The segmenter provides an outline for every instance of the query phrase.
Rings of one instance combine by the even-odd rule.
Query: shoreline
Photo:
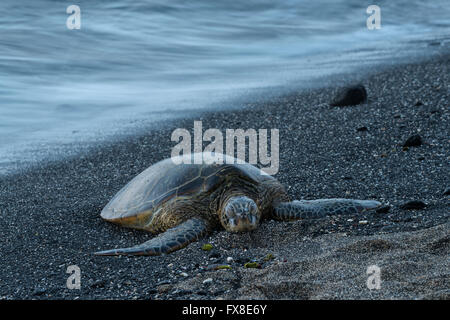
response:
[[[111,130],[104,128],[98,131],[87,131],[78,137],[81,127],[71,132],[64,132],[60,143],[55,140],[42,140],[38,139],[30,143],[22,143],[16,146],[3,147],[2,153],[10,155],[0,157],[0,178],[15,175],[53,163],[87,155],[110,145],[123,143],[159,130],[164,127],[174,127],[182,118],[194,120],[198,117],[219,112],[223,113],[232,112],[242,109],[258,109],[260,105],[282,100],[299,92],[327,90],[328,89],[361,82],[370,77],[403,66],[425,63],[446,54],[448,45],[447,37],[432,39],[418,41],[419,47],[414,51],[410,51],[405,61],[396,56],[392,61],[383,60],[364,64],[359,60],[359,65],[347,66],[348,70],[330,74],[313,76],[307,80],[303,79],[297,79],[300,84],[295,85],[290,81],[286,83],[268,87],[246,90],[235,96],[209,103],[209,107],[204,107],[153,111],[139,118],[135,116],[121,121],[111,123],[110,126],[116,128]],[[348,53],[350,56],[358,51]],[[194,124],[191,120],[190,128]]]
[[[352,107],[334,108],[328,106],[338,88],[354,79],[336,77],[336,86],[307,90],[262,102],[248,103],[243,110],[208,111],[187,119],[167,121],[164,128],[150,130],[144,134],[105,144],[80,155],[52,162],[0,178],[0,201],[3,205],[0,222],[2,262],[0,299],[157,299],[276,298],[270,294],[285,292],[284,299],[344,298],[449,298],[449,267],[444,264],[449,249],[448,234],[449,228],[448,197],[442,194],[450,184],[448,162],[450,141],[448,137],[450,113],[448,109],[450,74],[450,56],[446,54],[421,63],[397,66],[361,79],[368,91],[368,103]],[[233,235],[220,231],[173,254],[159,257],[122,257],[114,258],[94,257],[92,252],[113,247],[128,246],[143,242],[152,236],[144,232],[124,229],[102,221],[99,214],[104,205],[129,180],[152,164],[170,156],[171,149],[176,143],[170,141],[171,132],[176,128],[187,128],[192,134],[193,120],[203,120],[203,128],[243,128],[278,128],[280,132],[280,169],[276,176],[286,187],[292,198],[310,199],[339,197],[377,199],[392,207],[387,213],[368,214],[321,219],[315,223],[301,222],[285,223],[266,221],[252,234]],[[364,287],[365,269],[358,271],[357,265],[376,258],[389,270],[392,284],[375,294]],[[81,291],[65,289],[67,265],[79,265],[83,275]],[[252,270],[243,268],[243,264],[253,259],[261,259],[271,252],[276,259],[263,263],[263,269]],[[407,200],[422,200],[428,205],[422,210],[401,210],[398,205]],[[347,280],[333,288],[333,276],[348,279],[361,271],[362,284],[353,288]],[[420,134],[425,142],[420,146],[402,150],[403,142],[412,134]],[[208,265],[224,263],[229,255],[235,259],[231,270],[207,271]],[[206,253],[199,249],[203,243],[213,243],[214,251]],[[213,277],[213,285],[205,286],[201,281]],[[419,282],[422,276],[427,280],[416,288],[412,283]],[[309,271],[299,283],[298,272]],[[412,268],[414,277],[408,281],[407,274]],[[392,270],[387,262],[397,260]],[[323,263],[323,269],[312,271]],[[436,269],[441,280],[436,282]],[[180,276],[181,271],[187,273],[188,277]]]

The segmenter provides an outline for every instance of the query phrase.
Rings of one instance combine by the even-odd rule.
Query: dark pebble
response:
[[[159,282],[155,285],[158,286],[167,284],[171,284],[171,281],[169,280],[163,280]]]
[[[405,210],[418,209],[422,209],[426,207],[426,205],[423,201],[419,200],[413,200],[402,203],[400,206],[400,208]]]
[[[385,213],[389,212],[389,211],[391,207],[388,205],[384,205],[386,206],[383,206],[377,209],[376,212],[377,213]]]
[[[367,101],[367,93],[365,87],[362,85],[358,85],[345,88],[340,92],[338,94],[335,99],[330,105],[333,106],[340,106],[338,107],[357,105],[363,103]]]
[[[450,187],[447,187],[444,192],[444,195],[450,195]]]
[[[156,294],[158,292],[156,288],[152,288],[148,290],[147,293],[148,294],[152,295],[150,294]]]
[[[235,260],[235,262],[239,264],[243,264],[249,261],[249,259],[245,257],[237,257]]]
[[[422,139],[420,135],[416,134],[408,138],[404,144],[403,145],[404,148],[409,147],[416,147],[421,145],[422,143]]]
[[[105,286],[106,282],[105,280],[98,280],[96,281],[91,284],[91,288],[103,288]]]
[[[220,258],[221,256],[221,254],[219,252],[215,251],[213,251],[213,252],[209,254],[209,258]]]
[[[356,129],[359,133],[360,132],[368,131],[368,128],[364,126],[362,127],[360,127]]]
[[[221,289],[218,290],[211,293],[215,296],[220,295],[225,293],[225,290]]]
[[[177,289],[172,292],[171,291],[171,295],[177,296],[181,296],[190,294],[193,292],[189,290],[180,289],[180,290]]]
[[[33,292],[32,294],[35,296],[39,296],[44,294],[46,293],[46,289],[42,288],[36,288]]]

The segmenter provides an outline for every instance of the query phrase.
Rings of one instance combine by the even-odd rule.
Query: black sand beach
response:
[[[195,118],[168,122],[164,129],[148,130],[147,134],[104,145],[78,157],[45,164],[0,179],[0,299],[268,299],[450,299],[450,267],[448,262],[450,243],[449,196],[443,193],[450,185],[450,107],[450,55],[443,55],[426,62],[395,67],[362,79],[370,98],[366,104],[341,108],[328,106],[338,88],[352,80],[344,77],[331,87],[304,91],[267,102],[247,105],[243,110],[210,112]],[[292,198],[305,199],[342,197],[379,200],[390,207],[388,211],[363,214],[359,216],[337,216],[314,221],[283,222],[265,221],[255,232],[238,235],[220,231],[171,255],[156,257],[99,257],[91,254],[98,250],[135,245],[151,238],[150,234],[121,228],[103,221],[99,213],[109,199],[133,177],[152,164],[169,156],[175,143],[169,140],[175,128],[192,129],[194,120],[203,120],[203,128],[256,128],[278,128],[280,132],[280,171],[276,176],[287,188]],[[81,268],[81,290],[70,290],[66,288],[67,268],[72,264]],[[375,264],[381,269],[381,289],[368,290],[366,269]],[[427,205],[421,210],[401,209],[401,205],[408,200],[421,200]],[[424,142],[419,146],[403,148],[404,141],[418,133]],[[244,263],[256,260],[262,269],[246,269]],[[211,270],[215,264],[230,264],[231,270]],[[211,243],[214,249],[208,252],[200,250],[204,243]],[[263,259],[270,254],[274,259]]]

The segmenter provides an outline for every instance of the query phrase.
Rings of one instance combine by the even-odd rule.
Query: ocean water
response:
[[[69,154],[73,143],[88,145],[106,140],[113,135],[130,133],[136,121],[158,122],[196,110],[217,107],[236,107],[236,98],[254,93],[273,92],[273,88],[310,86],[314,79],[374,64],[390,63],[414,57],[418,51],[427,52],[430,40],[440,39],[440,45],[447,44],[450,37],[450,5],[448,0],[421,1],[415,0],[379,1],[375,3],[357,0],[317,0],[313,1],[273,0],[222,1],[216,0],[163,0],[73,1],[41,0],[26,1],[0,0],[0,173],[7,173],[23,164],[49,157]],[[381,29],[367,30],[367,6],[375,4],[381,8]],[[66,26],[66,8],[72,4],[80,6],[81,28],[72,30]]]

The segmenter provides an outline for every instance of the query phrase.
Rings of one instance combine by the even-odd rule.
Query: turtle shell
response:
[[[188,157],[184,156],[173,157],[159,162],[151,166],[135,177],[116,194],[104,208],[101,213],[102,218],[115,222],[123,220],[134,220],[142,216],[149,216],[154,212],[164,203],[172,199],[180,197],[194,197],[199,196],[203,193],[210,193],[220,187],[226,179],[232,179],[239,176],[256,184],[266,179],[274,179],[255,166],[245,163],[235,163],[235,158],[223,155],[223,164],[211,163],[211,154],[203,153],[203,161],[199,164],[191,164],[193,158],[200,154],[193,154]],[[216,153],[213,159],[217,159]]]

